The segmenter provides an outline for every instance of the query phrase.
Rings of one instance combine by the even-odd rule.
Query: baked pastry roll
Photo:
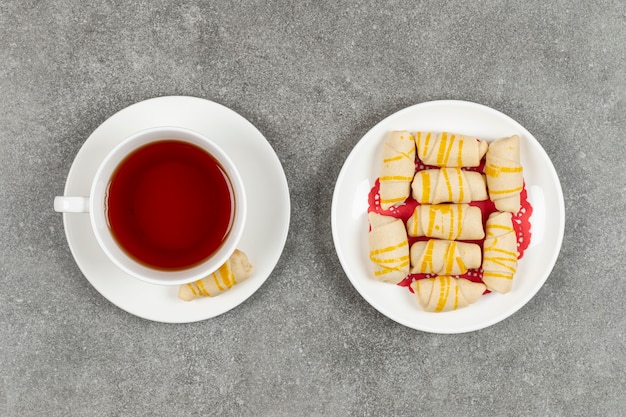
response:
[[[428,312],[442,312],[459,309],[467,306],[478,300],[484,292],[487,287],[483,284],[470,281],[466,279],[441,275],[437,277],[416,280],[410,285],[423,309]]]
[[[454,133],[446,132],[437,133],[433,132],[416,132],[415,137],[418,155],[419,158],[424,164],[441,167],[474,167],[479,166],[482,158],[487,151],[488,146],[487,142],[472,137]]]
[[[468,269],[473,269],[481,267],[482,253],[480,246],[476,244],[445,240],[431,239],[427,241],[419,241],[411,245],[410,252],[411,268],[409,273],[414,274],[420,273],[444,275],[457,275],[466,273]]]
[[[484,233],[481,210],[477,207],[466,204],[438,204],[436,205],[418,205],[407,221],[407,231],[409,236],[416,237],[423,236],[440,239],[453,240],[478,240],[484,238]]]
[[[216,271],[207,277],[192,283],[181,285],[179,289],[178,297],[183,300],[188,301],[198,298],[216,296],[230,289],[234,285],[244,281],[252,275],[254,267],[249,261],[246,254],[240,250],[236,250],[229,259]]]
[[[380,281],[396,284],[400,282],[408,275],[410,263],[409,256],[409,249],[407,233],[402,220],[390,216],[386,216],[371,212],[367,215],[371,226],[368,237],[370,254],[369,255],[374,267],[374,277]]]
[[[390,131],[387,135],[384,141],[379,180],[380,185],[379,190],[380,201],[382,209],[386,210],[393,206],[405,201],[410,194],[410,187],[415,171],[415,142],[413,136],[407,131]]]
[[[512,287],[512,281],[517,269],[518,252],[517,251],[517,237],[513,226],[511,213],[505,212],[497,212],[490,214],[486,224],[486,238],[483,245],[483,281],[489,290],[501,293],[506,293],[510,291]]]
[[[461,170],[460,168],[449,168],[445,167],[440,169],[428,169],[419,171],[416,173],[412,183],[412,195],[415,200],[421,204],[437,204],[445,202],[458,203],[468,203],[472,201],[482,201],[489,198],[487,193],[485,177],[479,172]]]
[[[499,211],[503,211],[517,213],[520,208],[520,196],[523,186],[523,170],[520,160],[520,140],[518,135],[499,139],[490,144],[486,157],[485,171],[487,184],[489,192],[489,196]]]

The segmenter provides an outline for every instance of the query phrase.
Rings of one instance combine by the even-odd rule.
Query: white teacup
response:
[[[204,278],[224,264],[238,246],[245,225],[247,205],[243,182],[235,165],[224,151],[210,139],[196,132],[181,127],[157,127],[138,132],[125,139],[107,154],[94,176],[89,196],[59,196],[54,199],[54,211],[68,213],[89,213],[91,226],[98,242],[105,254],[123,271],[146,282],[164,285],[178,285]]]

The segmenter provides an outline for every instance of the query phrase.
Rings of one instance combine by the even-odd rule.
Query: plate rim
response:
[[[472,332],[491,326],[506,319],[524,307],[537,293],[543,286],[551,274],[558,259],[562,246],[564,235],[566,217],[562,187],[556,170],[546,151],[532,134],[521,124],[506,114],[483,104],[464,100],[444,99],[417,103],[394,112],[383,118],[373,126],[359,139],[345,159],[336,180],[331,207],[331,228],[335,250],[346,276],[351,284],[364,299],[377,311],[393,321],[410,328],[430,333],[447,334],[456,334]],[[479,324],[460,326],[455,329],[444,329],[423,325],[418,325],[405,318],[392,317],[382,306],[360,287],[350,273],[350,265],[341,248],[341,241],[338,233],[338,202],[341,191],[341,184],[349,168],[349,162],[358,155],[360,150],[368,144],[371,136],[383,126],[396,118],[400,118],[406,113],[412,113],[421,109],[434,106],[441,106],[445,107],[462,106],[489,113],[495,117],[501,118],[519,128],[524,133],[526,138],[534,143],[535,147],[550,173],[557,191],[558,213],[559,223],[555,249],[547,264],[544,276],[516,303],[518,307],[502,315],[489,320],[485,320]],[[405,288],[397,287],[405,292]]]

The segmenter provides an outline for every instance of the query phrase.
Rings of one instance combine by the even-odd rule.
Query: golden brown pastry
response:
[[[411,265],[410,274],[417,274],[422,273],[427,274],[450,275],[457,275],[466,273],[470,269],[478,268],[481,266],[482,254],[481,248],[477,244],[435,239],[431,239],[427,241],[419,241],[411,245],[410,252]]]
[[[466,204],[438,204],[436,205],[420,205],[416,207],[413,213],[407,222],[407,231],[409,236],[416,237],[423,236],[440,239],[453,240],[478,240],[484,238],[484,233],[481,210],[477,207]]]
[[[413,136],[407,131],[390,131],[387,135],[384,141],[379,180],[380,186],[379,191],[381,207],[385,210],[393,206],[404,202],[410,194],[410,187],[415,171],[415,142]]]
[[[403,280],[408,274],[410,265],[408,240],[406,230],[402,221],[393,217],[370,212],[368,216],[371,227],[368,237],[370,253],[370,259],[374,266],[374,277],[379,281],[396,284]]]
[[[501,293],[506,293],[510,291],[512,287],[512,281],[517,269],[517,261],[518,257],[517,246],[517,237],[513,226],[511,213],[505,212],[495,212],[490,215],[486,224],[486,237],[483,247],[483,281],[489,290]]]
[[[441,167],[474,167],[479,166],[482,158],[487,151],[488,146],[486,142],[473,137],[447,132],[436,133],[434,132],[416,132],[415,135],[418,157],[424,164]]]
[[[429,278],[416,280],[410,285],[414,292],[419,303],[426,312],[442,312],[454,310],[468,306],[478,300],[484,292],[486,288],[484,284],[470,281],[466,279],[441,275],[434,278]]]
[[[218,270],[207,277],[192,283],[181,285],[179,289],[178,297],[183,300],[190,301],[197,298],[206,297],[213,297],[231,289],[233,285],[244,281],[252,275],[253,271],[253,266],[249,261],[246,254],[238,249],[231,256]]]
[[[516,213],[520,210],[520,196],[523,186],[523,170],[520,160],[520,140],[518,135],[499,139],[490,144],[486,157],[485,171],[489,195],[498,210]]]
[[[444,168],[438,169],[428,169],[419,171],[416,173],[412,183],[412,195],[415,200],[421,204],[437,204],[446,202],[455,203],[468,203],[472,201],[482,201],[488,199],[485,177],[479,172],[461,170],[460,168]]]

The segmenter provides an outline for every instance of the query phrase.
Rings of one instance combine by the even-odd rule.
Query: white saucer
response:
[[[494,324],[510,316],[527,303],[539,290],[551,272],[559,253],[564,233],[565,216],[563,194],[557,174],[548,156],[537,140],[521,125],[509,117],[489,107],[464,101],[445,100],[423,103],[406,108],[386,118],[371,129],[356,145],[346,160],[337,180],[332,203],[332,230],[335,247],[342,266],[354,287],[372,306],[392,320],[415,329],[437,333],[459,333],[477,330]],[[368,224],[367,218],[368,194],[378,175],[383,139],[388,130],[406,130],[413,131],[450,131],[467,134],[490,141],[505,136],[519,134],[521,141],[521,158],[528,197],[533,209],[531,219],[531,242],[519,264],[512,291],[505,295],[493,293],[484,296],[477,302],[465,308],[445,313],[425,313],[418,305],[414,295],[406,288],[373,280],[367,244]]]
[[[132,105],[116,113],[96,129],[86,141],[78,153],[69,172],[64,193],[68,196],[85,196],[89,194],[90,184],[100,161],[118,142],[136,131],[160,125],[185,127],[206,135],[223,147],[240,171],[245,186],[248,203],[248,217],[239,248],[247,254],[255,269],[251,277],[220,296],[186,302],[177,298],[178,287],[151,285],[138,280],[119,270],[101,250],[90,227],[88,214],[64,213],[64,225],[70,249],[80,269],[95,289],[111,302],[127,312],[149,320],[172,323],[192,322],[211,318],[227,312],[249,298],[267,279],[278,262],[286,241],[290,218],[290,201],[287,181],[279,160],[271,146],[264,137],[251,123],[235,112],[221,105],[204,99],[180,96],[172,96],[151,99]]]

